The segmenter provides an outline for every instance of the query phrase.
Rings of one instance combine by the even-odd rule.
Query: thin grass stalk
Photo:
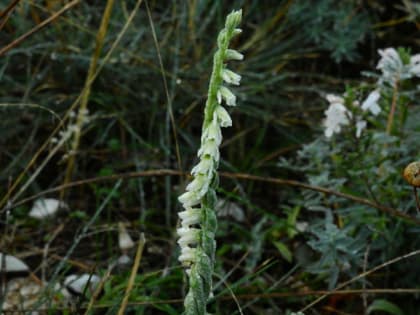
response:
[[[88,71],[85,84],[85,88],[81,100],[76,123],[76,127],[71,147],[71,152],[74,154],[69,154],[64,182],[65,185],[71,180],[75,162],[75,155],[79,147],[81,135],[81,131],[87,115],[88,109],[88,102],[94,77],[96,72],[98,62],[102,49],[108,28],[114,2],[114,0],[108,0],[104,11],[99,29],[96,38],[96,43],[95,48]],[[63,189],[60,194],[60,199],[64,199],[65,190]]]

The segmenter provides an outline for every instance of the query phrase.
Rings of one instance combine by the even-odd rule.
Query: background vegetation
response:
[[[136,242],[143,232],[147,241],[127,306],[127,314],[180,314],[185,291],[183,270],[177,261],[176,233],[178,204],[176,198],[183,190],[187,178],[184,173],[194,165],[216,37],[228,12],[235,8],[243,8],[243,33],[233,44],[246,58],[234,69],[244,77],[236,91],[239,105],[232,111],[233,127],[225,131],[221,154],[221,178],[218,243],[214,300],[209,307],[217,314],[266,314],[284,314],[301,309],[325,292],[375,267],[420,248],[418,216],[411,190],[400,175],[406,163],[419,159],[418,143],[418,80],[404,87],[401,104],[410,109],[408,120],[400,118],[405,127],[390,137],[371,136],[358,153],[350,136],[334,144],[324,139],[322,123],[328,93],[342,94],[346,89],[373,85],[377,78],[362,76],[361,71],[374,71],[379,58],[377,50],[388,47],[406,47],[414,54],[419,52],[420,6],[413,1],[306,0],[272,1],[116,1],[112,6],[106,1],[31,1],[21,0],[0,22],[0,49],[34,28],[67,5],[69,9],[56,17],[47,25],[0,54],[0,201],[0,251],[23,258],[39,277],[41,272],[50,283],[59,282],[68,274],[85,272],[100,274],[104,279],[102,294],[64,306],[55,306],[60,312],[83,313],[91,300],[91,312],[116,314],[123,300],[131,268],[110,268],[121,254],[118,244],[118,222],[124,222]],[[307,310],[306,314],[418,314],[420,266],[417,254],[349,283]],[[320,186],[401,210],[408,218],[402,218],[353,201],[286,184],[278,179],[287,179]],[[57,216],[41,222],[28,218],[33,200],[40,196],[61,198],[69,207]],[[75,122],[72,111],[76,114],[85,97],[90,119],[82,125],[80,142],[74,147],[74,138],[58,148],[51,140]],[[368,123],[385,132],[386,119],[386,115]],[[110,8],[108,30],[98,37],[101,23],[106,23],[106,5]],[[382,167],[391,175],[378,178],[378,169]],[[14,1],[2,1],[0,10],[4,10]],[[387,150],[381,158],[377,152]],[[47,243],[48,255],[43,255]]]

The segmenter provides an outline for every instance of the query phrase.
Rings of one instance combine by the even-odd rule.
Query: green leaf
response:
[[[367,311],[368,315],[375,311],[381,311],[394,315],[404,315],[404,314],[400,308],[394,304],[386,300],[382,299],[378,300],[374,300],[372,304],[368,307]]]
[[[296,222],[301,208],[299,204],[292,209],[290,213],[288,213],[287,220],[287,233],[290,239],[291,238],[292,238],[298,234],[298,232],[295,227],[296,227]]]
[[[278,250],[283,258],[288,262],[292,262],[292,254],[291,252],[285,244],[281,242],[277,241],[273,242],[274,245]]]

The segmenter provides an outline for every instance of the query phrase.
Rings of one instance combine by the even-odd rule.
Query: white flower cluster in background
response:
[[[409,62],[405,64],[401,58],[399,52],[394,48],[386,48],[378,51],[381,57],[377,65],[377,69],[381,70],[382,74],[379,80],[379,84],[386,83],[390,84],[391,86],[395,86],[399,80],[404,80],[409,79],[415,77],[420,77],[420,54],[418,54],[411,56]]]
[[[375,88],[360,105],[360,101],[354,101],[352,107],[360,107],[362,111],[369,112],[376,117],[381,112],[381,108],[378,103],[381,97],[381,91],[389,88],[390,86],[395,89],[400,81],[416,77],[420,77],[420,53],[410,56],[403,51],[398,51],[394,48],[388,48],[378,51],[380,58],[376,68],[380,70],[381,74]],[[359,115],[355,117],[346,105],[343,97],[329,94],[325,97],[329,103],[329,107],[325,112],[326,117],[323,123],[325,129],[324,133],[327,138],[331,138],[335,134],[340,133],[343,127],[349,125],[353,120],[356,128],[356,135],[359,139],[363,131],[367,126],[367,122]]]
[[[326,117],[323,124],[325,128],[324,133],[327,138],[331,138],[334,133],[339,134],[343,126],[349,125],[353,117],[353,115],[349,109],[345,105],[344,97],[329,94],[325,97],[330,104],[328,108],[325,112]],[[366,112],[368,111],[375,116],[376,116],[382,111],[378,103],[380,96],[379,90],[373,90],[362,103],[361,109]],[[355,116],[356,126],[356,137],[359,138],[366,127],[367,123],[361,116]],[[356,101],[352,105],[356,107],[360,106],[360,102]]]

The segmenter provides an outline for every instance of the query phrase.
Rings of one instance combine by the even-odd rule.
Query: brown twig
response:
[[[10,16],[11,11],[13,10],[20,0],[13,0],[9,5],[4,11],[0,12],[0,32],[6,24]]]
[[[246,174],[222,173],[221,172],[221,176],[244,179],[269,182],[281,185],[285,185],[295,187],[316,191],[330,195],[334,195],[340,197],[357,202],[358,203],[366,205],[379,210],[390,215],[402,218],[414,223],[420,224],[420,219],[410,216],[396,209],[378,204],[368,199],[355,196],[330,189],[318,186],[311,185],[300,182],[299,181],[274,178],[269,178]]]
[[[7,8],[6,6],[6,9],[0,12],[0,19],[1,19],[7,15],[13,10],[20,0],[12,0],[12,1],[8,6]]]
[[[55,13],[45,20],[40,23],[35,27],[29,31],[19,37],[7,45],[0,49],[0,56],[4,55],[7,52],[18,45],[26,39],[49,24],[55,20],[61,15],[76,5],[81,1],[79,0],[74,0],[66,5],[60,10]]]
[[[416,224],[420,225],[420,219],[413,217],[393,208],[382,205],[368,199],[359,197],[322,187],[306,184],[298,181],[267,177],[263,177],[249,174],[222,172],[219,174],[223,177],[250,180],[270,183],[295,187],[316,191],[330,195],[334,195],[340,197],[377,209],[392,216],[400,218]],[[82,185],[106,181],[113,181],[119,179],[125,179],[141,177],[168,176],[187,176],[188,174],[180,171],[168,169],[161,169],[157,170],[153,170],[137,172],[131,172],[87,179],[73,182],[55,187],[44,191],[15,203],[5,208],[11,209],[47,194],[59,191],[59,190]]]

